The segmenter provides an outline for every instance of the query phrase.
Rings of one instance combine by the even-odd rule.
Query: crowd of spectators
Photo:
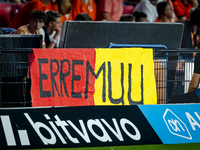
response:
[[[191,13],[199,7],[198,0],[136,0],[0,0],[5,2],[18,3],[16,4],[24,3],[25,4],[14,17],[9,23],[8,27],[13,28],[17,30],[23,26],[30,24],[30,16],[33,10],[40,10],[44,12],[52,11],[57,12],[60,14],[58,25],[61,27],[63,21],[69,20],[71,21],[75,20],[98,21],[118,21],[141,22],[160,22],[173,23],[180,22],[194,24],[190,21]],[[198,37],[199,33],[196,28],[200,27],[197,25],[192,25],[190,30],[191,44],[193,40],[193,44],[185,46],[188,48],[199,48],[199,42],[194,42],[196,41],[194,38]],[[16,32],[15,33],[23,34],[26,32]],[[53,30],[58,33],[58,28]],[[54,38],[53,41],[57,41],[57,37],[56,40]],[[50,21],[50,23],[55,22],[55,21]],[[196,17],[195,19],[200,19],[200,18]],[[51,30],[51,35],[53,32]]]
[[[147,22],[180,22],[189,21],[190,13],[198,7],[198,0],[140,0],[56,0],[0,0],[0,2],[2,1],[20,4],[22,3],[26,4],[20,12],[26,12],[26,17],[19,14],[23,13],[16,14],[14,21],[17,17],[24,21],[23,24],[28,21],[28,15],[35,9],[39,9],[43,11],[53,10],[58,12],[65,16],[60,21],[69,20],[75,20],[76,16],[80,13],[88,13],[93,21],[120,21],[120,18],[124,15],[133,15],[134,12],[143,12],[147,17]],[[11,26],[13,25],[8,25]]]

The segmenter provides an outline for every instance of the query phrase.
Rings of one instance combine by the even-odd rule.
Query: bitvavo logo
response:
[[[170,109],[166,109],[165,114],[164,112],[163,118],[167,127],[170,132],[171,133],[177,136],[181,136],[180,137],[192,140],[192,137],[187,127],[184,122],[173,113]]]
[[[121,118],[118,123],[117,118],[112,118],[113,125],[111,125],[104,119],[103,118],[99,119],[78,120],[81,128],[81,130],[70,120],[61,120],[59,116],[57,115],[53,116],[55,120],[53,122],[48,114],[43,114],[47,121],[48,119],[48,124],[46,124],[42,122],[37,121],[33,121],[31,117],[28,113],[24,113],[24,115],[39,137],[44,144],[45,145],[55,145],[59,139],[63,144],[67,144],[67,141],[71,141],[73,143],[78,144],[82,144],[80,140],[79,142],[80,137],[84,140],[85,143],[92,143],[94,138],[101,142],[112,142],[114,141],[109,134],[113,133],[117,138],[120,141],[125,141],[124,137],[123,136],[122,131],[131,139],[136,141],[140,141],[141,139],[141,134],[138,128],[129,120],[125,118]],[[16,136],[15,133],[16,133],[13,128],[11,122],[9,115],[0,115],[0,119],[2,123],[3,129],[5,135],[6,141],[8,146],[17,146],[16,137],[18,137],[19,137],[22,146],[31,146],[31,142],[28,134],[28,130],[26,129],[17,129],[18,135]],[[75,137],[74,137],[70,134],[69,130],[74,130],[78,133],[79,136]],[[98,127],[101,131],[102,131],[103,135],[99,135],[94,129],[94,126]],[[135,130],[134,134],[130,132],[127,128],[127,124]],[[50,138],[42,134],[45,132],[40,132],[43,130],[50,134]],[[106,127],[112,132],[106,132],[108,131],[104,128]],[[89,136],[88,132],[90,132],[93,136]],[[72,128],[70,129],[70,125]]]

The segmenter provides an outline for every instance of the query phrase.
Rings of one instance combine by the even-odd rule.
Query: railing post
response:
[[[173,53],[168,53],[168,60],[167,64],[168,62],[167,69],[167,100],[170,99],[171,99],[173,90],[173,85],[175,81],[176,68],[177,66],[178,61],[179,53],[175,52]],[[171,64],[169,63],[170,61],[171,63]]]

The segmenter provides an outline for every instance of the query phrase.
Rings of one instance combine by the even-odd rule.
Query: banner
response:
[[[119,146],[130,145],[158,144],[162,144],[161,141],[137,106],[94,106],[72,107],[35,108],[5,109],[0,109],[0,149],[18,149],[53,148],[87,147]]]
[[[187,104],[183,104],[181,105],[157,105],[159,106],[154,105],[147,107],[140,105],[139,107],[140,109],[151,125],[164,144],[170,144],[191,143],[200,143],[200,114],[199,110],[200,104],[191,104],[185,105]]]
[[[194,143],[200,143],[200,114],[199,110],[200,104],[194,104],[180,105],[143,105],[121,106],[93,106],[71,107],[59,107],[19,108],[8,108],[0,109],[0,149],[22,149],[45,148],[59,148],[82,147],[93,147],[116,146],[134,145],[169,144]]]
[[[124,48],[122,49],[33,49],[34,55],[34,59],[31,65],[31,77],[32,81],[31,92],[33,106],[71,106],[104,105],[124,105],[147,104],[157,104],[156,88],[154,74],[153,53],[152,49],[132,48]]]

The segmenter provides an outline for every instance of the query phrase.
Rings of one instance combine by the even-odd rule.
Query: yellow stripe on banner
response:
[[[94,97],[95,105],[122,105],[145,104],[157,104],[157,99],[155,79],[154,74],[153,53],[153,49],[133,48],[122,48],[120,49],[96,49],[96,55],[95,74],[99,71],[99,75],[95,82],[95,92]],[[105,80],[105,84],[103,84],[104,78]],[[105,71],[105,77],[104,74],[104,69]]]

